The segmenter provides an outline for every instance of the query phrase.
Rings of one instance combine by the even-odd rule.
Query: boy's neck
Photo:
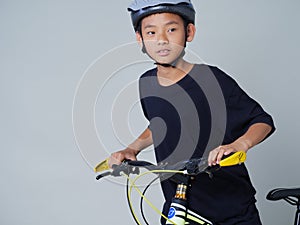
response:
[[[191,70],[193,68],[193,64],[190,63],[182,59],[180,60],[179,60],[175,67],[166,67],[161,65],[157,65],[157,74],[158,82],[163,86],[168,86],[173,84],[177,82],[187,75]]]

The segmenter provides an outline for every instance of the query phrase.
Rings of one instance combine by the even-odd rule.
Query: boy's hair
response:
[[[135,31],[139,31],[140,33],[140,23],[143,18],[156,13],[173,13],[178,15],[182,17],[184,21],[185,26],[189,24],[190,23],[195,23],[195,11],[193,6],[190,0],[136,0],[128,7],[128,11],[131,12],[131,17],[133,26]]]

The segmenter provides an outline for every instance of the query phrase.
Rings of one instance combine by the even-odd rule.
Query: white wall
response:
[[[140,73],[152,65],[147,61],[118,67],[114,74],[99,74],[101,82],[94,107],[96,113],[95,122],[101,142],[99,152],[94,149],[78,147],[74,136],[72,120],[73,101],[80,81],[89,74],[94,65],[107,56],[111,55],[115,48],[126,49],[135,39],[126,8],[131,1],[96,1],[90,0],[32,1],[0,1],[0,94],[1,108],[0,127],[1,147],[0,168],[1,173],[0,212],[0,223],[5,225],[116,224],[133,224],[125,200],[125,190],[121,180],[96,182],[95,175],[90,166],[124,145],[144,127],[145,123],[134,95],[136,88],[136,80]],[[244,1],[239,0],[215,1],[193,0],[197,13],[197,34],[195,40],[187,46],[208,63],[217,65],[233,76],[250,95],[259,101],[274,118],[277,129],[276,133],[268,140],[249,152],[247,163],[253,183],[257,190],[258,205],[263,222],[267,225],[292,224],[295,210],[284,202],[270,202],[264,199],[269,190],[276,187],[300,187],[297,166],[300,156],[298,148],[298,137],[300,125],[298,118],[300,96],[298,86],[300,80],[297,68],[300,59],[299,0],[278,1]],[[129,115],[123,115],[131,132],[128,136],[120,137],[116,126],[111,124],[110,112],[111,102],[127,91],[131,102]],[[161,195],[157,185],[149,192],[150,197],[159,207]],[[146,211],[152,225],[157,219],[154,213]],[[121,60],[122,55],[109,65],[115,70],[115,63]],[[150,149],[143,156],[152,160]],[[119,106],[129,107],[127,103],[120,101]],[[123,109],[114,107],[114,112]]]

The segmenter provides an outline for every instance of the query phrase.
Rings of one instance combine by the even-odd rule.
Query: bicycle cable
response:
[[[176,225],[173,221],[169,220],[168,217],[161,213],[161,211],[151,203],[141,191],[135,184],[137,180],[143,176],[144,176],[151,173],[179,173],[186,174],[186,171],[170,170],[153,170],[151,171],[147,171],[136,176],[133,180],[126,174],[124,174],[129,180],[131,184],[129,188],[128,196],[129,202],[130,207],[132,208],[133,214],[134,217],[137,222],[137,224],[141,224],[138,219],[133,209],[131,198],[132,189],[134,188],[138,193],[144,200],[155,212],[168,221],[175,225]]]
[[[128,206],[130,210],[130,212],[132,216],[134,219],[135,223],[139,225],[140,223],[137,218],[137,217],[134,212],[132,205],[130,202],[130,198],[128,194],[129,192],[129,180],[127,177],[126,182],[126,195]]]
[[[146,224],[146,225],[150,225],[147,221],[147,220],[144,213],[143,204],[143,199],[141,196],[140,201],[140,211],[144,221]],[[159,176],[158,176],[155,178],[147,185],[142,194],[145,196],[146,192],[149,188],[155,181],[159,179]]]

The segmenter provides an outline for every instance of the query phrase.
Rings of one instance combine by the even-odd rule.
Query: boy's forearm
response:
[[[249,128],[246,133],[235,141],[235,143],[239,146],[240,150],[248,151],[248,150],[256,145],[265,139],[270,132],[271,132],[272,128],[270,125],[263,123],[256,123],[249,127]]]
[[[153,144],[152,135],[152,133],[150,129],[148,128],[146,128],[144,132],[132,143],[127,147],[134,150],[135,150],[137,154],[144,149]]]
[[[208,163],[210,166],[213,165],[219,164],[221,160],[223,156],[223,155],[227,155],[233,152],[239,151],[243,151],[247,152],[248,150],[256,145],[265,139],[270,132],[271,132],[272,128],[270,125],[263,123],[257,123],[250,126],[246,133],[236,140],[230,144],[226,145],[223,145],[216,148],[209,153]]]

